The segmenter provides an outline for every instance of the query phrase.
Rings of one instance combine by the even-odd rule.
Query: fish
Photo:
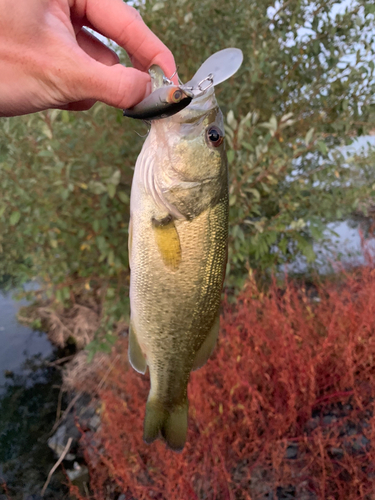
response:
[[[181,452],[185,444],[188,426],[188,400],[187,389],[190,373],[204,365],[212,353],[218,337],[220,322],[220,304],[227,260],[228,230],[228,169],[225,149],[223,116],[215,97],[213,86],[177,114],[151,122],[151,128],[136,162],[131,191],[129,234],[130,294],[130,321],[128,354],[130,363],[137,372],[145,374],[148,366],[150,377],[150,390],[146,404],[143,437],[147,444],[161,437],[170,449]],[[153,72],[152,85],[154,91],[163,86],[163,73],[160,68]]]

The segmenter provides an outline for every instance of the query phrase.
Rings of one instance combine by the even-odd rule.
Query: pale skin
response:
[[[150,79],[147,71],[152,64],[158,64],[169,77],[175,72],[176,66],[171,52],[145,24],[137,11],[132,7],[119,0],[0,0],[0,116],[16,116],[53,108],[73,110],[88,110],[97,100],[118,108],[128,108],[134,106],[151,92]],[[127,68],[120,64],[116,54],[87,31],[84,27],[89,27],[116,42],[128,52],[134,67]],[[177,83],[177,76],[172,79]]]

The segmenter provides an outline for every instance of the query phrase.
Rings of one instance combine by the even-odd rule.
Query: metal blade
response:
[[[182,86],[183,87],[199,89],[199,84],[207,78],[211,73],[213,80],[213,86],[216,86],[229,78],[237,72],[241,65],[243,60],[243,54],[241,50],[236,48],[228,48],[217,52],[209,57],[200,67],[191,80]]]

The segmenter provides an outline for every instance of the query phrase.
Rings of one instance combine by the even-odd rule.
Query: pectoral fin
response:
[[[146,359],[142,351],[137,339],[132,323],[130,321],[129,332],[128,355],[130,363],[134,370],[140,373],[145,374],[147,368],[147,364]]]
[[[201,367],[206,363],[212,352],[215,346],[218,336],[220,325],[220,316],[218,315],[214,322],[214,323],[209,333],[196,355],[192,369],[195,370]]]
[[[169,216],[159,221],[153,219],[152,221],[156,242],[164,263],[167,267],[173,270],[177,270],[181,260],[181,249],[179,236],[173,218]]]

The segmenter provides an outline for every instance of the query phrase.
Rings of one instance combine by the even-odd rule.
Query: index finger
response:
[[[172,53],[150,29],[145,24],[137,10],[120,0],[76,0],[74,4],[80,15],[85,16],[92,26],[105,36],[113,40],[126,50],[132,60],[134,67],[143,71],[147,71],[151,65],[156,64],[162,68],[166,76],[169,77],[175,72],[176,66]]]

